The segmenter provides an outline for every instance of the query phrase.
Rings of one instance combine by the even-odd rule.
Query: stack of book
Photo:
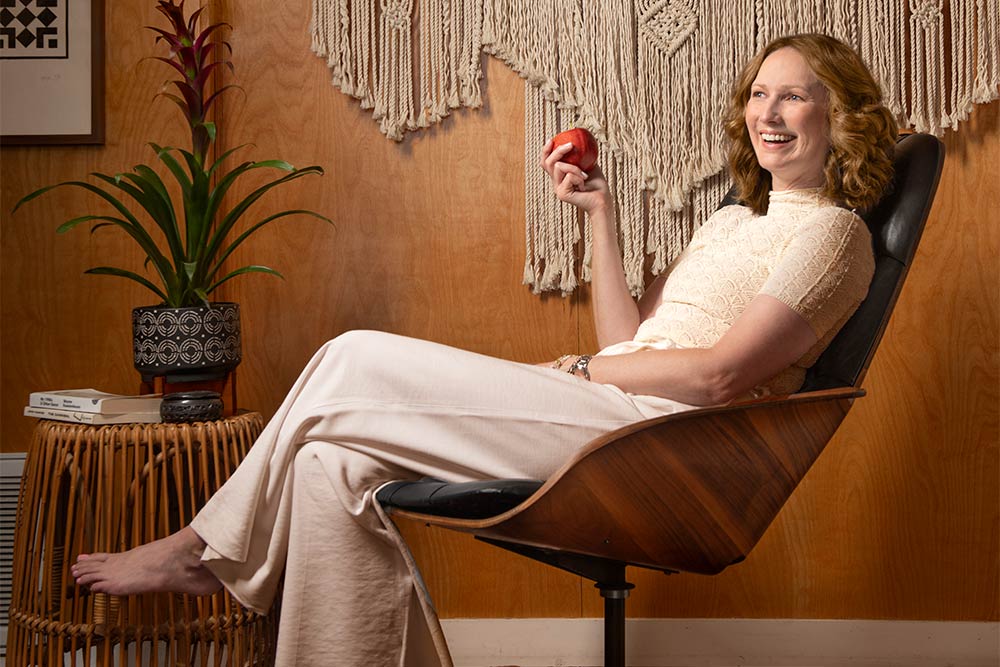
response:
[[[74,389],[31,393],[28,406],[24,408],[24,415],[36,418],[97,425],[131,423],[160,423],[160,395],[127,396],[107,393],[91,389]]]

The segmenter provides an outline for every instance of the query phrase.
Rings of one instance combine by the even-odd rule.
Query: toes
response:
[[[97,553],[93,554],[79,554],[76,562],[80,563],[84,561],[99,562],[103,562],[107,560],[110,554],[106,553]]]
[[[90,572],[76,576],[76,581],[77,585],[90,587],[92,591],[100,592],[92,584],[103,580],[99,572]]]
[[[75,576],[79,576],[80,574],[92,572],[96,571],[102,568],[102,563],[86,561],[87,562],[79,562],[71,566],[71,571]]]

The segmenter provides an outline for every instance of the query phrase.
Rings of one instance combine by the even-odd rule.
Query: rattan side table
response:
[[[124,597],[95,594],[76,586],[68,569],[79,553],[122,551],[167,535],[186,525],[206,500],[230,475],[261,431],[264,423],[259,413],[245,413],[218,421],[189,424],[138,424],[96,426],[41,420],[36,427],[24,467],[15,527],[12,593],[8,633],[7,664],[16,667],[70,665],[84,667],[138,665],[268,666],[273,662],[278,614],[259,615],[243,608],[225,591],[202,597],[172,594],[148,594]]]

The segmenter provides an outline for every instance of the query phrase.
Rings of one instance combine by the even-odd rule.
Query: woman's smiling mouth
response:
[[[795,138],[794,135],[775,133],[761,133],[760,136],[763,141],[767,144],[784,144],[789,142]]]

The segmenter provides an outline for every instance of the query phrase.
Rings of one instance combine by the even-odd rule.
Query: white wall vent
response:
[[[11,590],[14,532],[14,528],[21,476],[24,467],[25,453],[0,453],[0,667],[6,663],[7,630],[9,608],[11,601]]]

